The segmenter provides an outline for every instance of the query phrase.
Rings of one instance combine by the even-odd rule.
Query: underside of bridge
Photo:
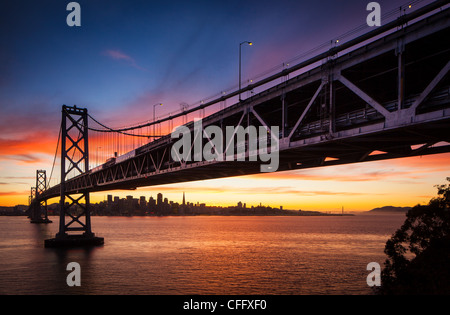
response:
[[[450,42],[442,39],[450,36],[449,10],[447,10],[340,56],[333,56],[324,61],[321,65],[203,119],[201,127],[219,126],[225,135],[227,126],[279,127],[279,134],[268,137],[268,146],[275,141],[279,144],[279,164],[275,171],[281,171],[422,155],[450,152],[450,78],[448,74],[450,66]],[[248,137],[245,142],[246,154],[245,161],[238,161],[238,155],[231,161],[217,159],[213,161],[196,160],[192,149],[187,160],[175,161],[171,155],[171,149],[176,140],[167,135],[138,149],[132,158],[108,166],[97,172],[86,172],[66,182],[66,191],[73,192],[124,189],[188,181],[192,181],[260,173],[261,160],[250,161]],[[54,197],[59,195],[59,187],[55,186],[47,191],[48,196]],[[191,139],[195,138],[194,124],[190,122]],[[200,136],[203,148],[211,139]],[[224,138],[223,149],[228,144]],[[235,143],[235,153],[239,144]]]

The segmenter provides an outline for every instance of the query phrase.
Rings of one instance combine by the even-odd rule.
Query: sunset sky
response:
[[[56,147],[63,104],[88,108],[90,114],[109,126],[120,127],[150,120],[153,114],[153,104],[164,103],[158,110],[158,116],[178,111],[181,103],[193,104],[236,86],[238,77],[238,50],[240,42],[251,41],[255,44],[242,50],[243,81],[255,78],[266,71],[280,66],[306,51],[325,43],[365,23],[368,12],[366,8],[368,1],[354,0],[338,1],[332,0],[304,1],[298,0],[158,1],[114,0],[78,1],[81,7],[81,27],[69,27],[66,23],[68,1],[55,0],[25,1],[4,0],[0,5],[0,206],[27,204],[31,186],[35,186],[36,169],[44,169],[50,174]],[[155,197],[158,192],[176,202],[181,202],[183,190],[189,202],[203,202],[209,205],[233,205],[240,201],[249,205],[261,204],[292,209],[339,211],[343,207],[349,211],[367,210],[384,205],[409,206],[426,202],[437,194],[434,185],[445,183],[445,177],[450,175],[450,154],[437,155],[279,173],[221,179],[143,188],[130,192],[93,193],[91,198],[94,202],[104,200],[107,194]],[[405,4],[405,0],[398,1],[379,0],[383,14]]]

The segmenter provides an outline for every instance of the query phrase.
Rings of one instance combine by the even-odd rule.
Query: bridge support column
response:
[[[397,41],[396,55],[398,59],[398,105],[397,109],[401,111],[404,107],[404,102],[405,94],[404,96],[405,88],[405,61],[404,52],[405,48],[403,40],[403,38],[402,38]]]
[[[54,239],[45,240],[45,247],[95,246],[104,244],[104,239],[96,236],[91,230],[90,207],[90,198],[88,190],[79,191],[71,187],[67,187],[66,182],[69,176],[76,176],[84,173],[89,172],[88,126],[88,120],[87,109],[84,109],[63,105],[62,111],[61,140],[61,173],[60,196],[60,218],[59,231]],[[65,202],[67,197],[69,202]],[[74,232],[79,234],[70,234]],[[67,223],[65,219],[69,219]]]
[[[47,187],[46,182],[46,170],[37,170],[36,175],[36,184],[34,196],[36,198],[31,197],[31,201],[30,208],[31,214],[30,212],[31,223],[52,223],[52,221],[48,219],[47,206],[47,200],[41,200],[40,195],[45,191]]]
[[[281,133],[282,137],[280,138],[284,138],[287,136],[286,131],[288,127],[288,105],[286,99],[286,95],[284,92],[281,97],[281,101],[282,115],[281,120],[282,124],[281,129]]]

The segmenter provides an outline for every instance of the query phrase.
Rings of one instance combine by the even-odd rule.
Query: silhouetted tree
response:
[[[431,199],[428,205],[418,205],[412,208],[406,215],[406,219],[401,228],[397,230],[387,242],[384,251],[388,257],[381,275],[382,283],[380,293],[385,294],[450,294],[450,184],[436,186],[438,190],[438,197]],[[450,182],[450,176],[446,180]]]

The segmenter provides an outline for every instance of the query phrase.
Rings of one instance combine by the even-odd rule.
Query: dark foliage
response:
[[[438,197],[431,199],[428,205],[418,205],[412,208],[406,215],[406,219],[401,228],[397,230],[387,242],[385,248],[385,253],[388,257],[381,275],[382,283],[380,294],[450,294],[450,185],[438,185]],[[450,182],[450,178],[446,179]]]

